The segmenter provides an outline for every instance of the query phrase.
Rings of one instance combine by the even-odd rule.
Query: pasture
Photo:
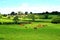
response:
[[[60,24],[55,24],[49,23],[37,22],[39,23],[35,22],[30,23],[32,24],[23,24],[15,25],[17,24],[7,25],[0,25],[0,40],[60,40]],[[47,26],[41,27],[37,28],[39,27],[37,27],[38,24],[45,25]],[[34,29],[35,26],[37,29]]]

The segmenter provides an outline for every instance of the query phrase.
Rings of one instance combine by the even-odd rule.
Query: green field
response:
[[[18,25],[13,24],[15,25],[11,24],[13,25],[0,25],[0,40],[60,40],[60,24],[56,24],[48,23],[42,23],[40,22],[36,23],[38,22],[34,22],[31,24],[24,24],[24,26]],[[34,29],[34,27],[38,24],[42,24],[47,25],[47,26],[40,28]],[[26,27],[28,28],[25,28]]]

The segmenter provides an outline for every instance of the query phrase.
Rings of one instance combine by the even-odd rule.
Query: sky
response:
[[[13,12],[11,11],[18,12],[18,11],[25,12],[25,11],[37,13],[42,12],[46,12],[46,11],[50,12],[55,11],[60,11],[60,0],[0,0],[0,12],[3,14],[7,14]]]

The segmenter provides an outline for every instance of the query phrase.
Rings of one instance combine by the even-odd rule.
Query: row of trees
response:
[[[50,12],[46,11],[46,12],[39,13],[35,13],[33,14],[42,15],[46,14],[53,15],[60,15],[60,12],[56,11]]]
[[[12,15],[21,15],[25,14],[26,15],[30,14],[39,15],[43,15],[47,14],[52,15],[60,15],[60,12],[57,11],[49,12],[48,11],[40,13],[31,13],[33,12],[28,13],[27,11],[24,13],[20,11],[17,13],[15,13],[14,11],[9,14],[2,14],[3,16]],[[0,14],[1,16],[1,12]]]
[[[49,14],[56,15],[60,15],[60,12],[57,11],[49,12],[48,11],[40,13],[31,13],[33,12],[28,13],[27,11],[24,13],[20,11],[18,13],[12,12],[9,14],[7,15],[18,15],[16,14],[21,15],[21,14],[24,15],[22,14],[28,15],[29,14],[40,15],[48,14],[51,15]]]

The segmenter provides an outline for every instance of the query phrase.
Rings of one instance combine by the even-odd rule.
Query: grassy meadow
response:
[[[49,23],[37,22],[39,23],[35,22],[33,22],[30,24],[18,25],[14,24],[10,25],[0,25],[0,40],[60,40],[60,24],[55,24]],[[37,25],[39,24],[40,24],[44,25],[43,24],[47,26],[44,27],[40,27],[36,29],[33,28]]]

